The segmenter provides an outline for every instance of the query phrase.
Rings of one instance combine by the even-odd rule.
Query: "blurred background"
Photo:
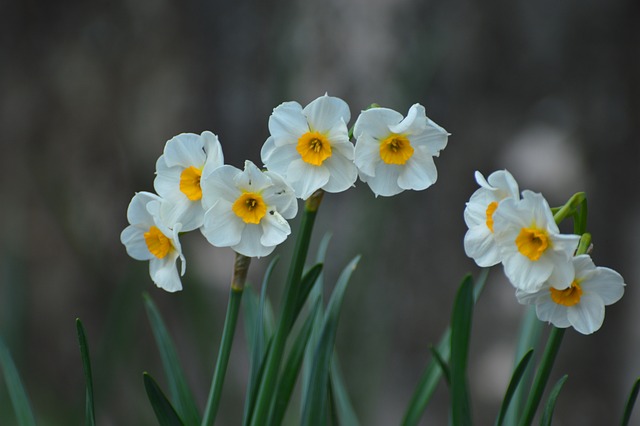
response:
[[[353,123],[359,111],[374,102],[405,113],[414,102],[425,104],[429,117],[453,134],[437,162],[439,182],[425,192],[406,192],[391,198],[375,198],[366,185],[325,197],[315,229],[315,242],[327,232],[333,233],[326,275],[330,284],[353,255],[364,255],[347,292],[337,343],[346,381],[362,425],[398,425],[429,356],[429,346],[437,342],[449,321],[452,302],[462,275],[479,270],[463,252],[463,206],[476,187],[473,171],[511,170],[522,188],[542,192],[552,205],[560,205],[575,192],[587,191],[595,263],[621,272],[627,284],[625,298],[608,308],[602,329],[590,337],[567,331],[550,383],[566,373],[570,376],[558,400],[554,425],[600,425],[618,422],[631,385],[640,374],[639,208],[638,169],[640,150],[640,3],[634,0],[598,1],[366,0],[310,2],[291,0],[187,1],[151,0],[68,1],[9,0],[0,4],[0,333],[14,355],[41,425],[83,424],[84,387],[74,322],[77,316],[84,321],[90,342],[95,379],[98,421],[101,425],[155,424],[141,379],[146,370],[164,383],[160,362],[144,312],[141,294],[149,291],[165,317],[201,408],[206,400],[226,306],[233,255],[229,249],[214,249],[196,231],[182,238],[188,265],[182,293],[168,294],[155,288],[148,275],[148,263],[129,259],[118,238],[126,223],[126,208],[135,191],[152,191],[155,163],[167,140],[178,133],[210,130],[219,135],[227,162],[240,168],[246,158],[258,163],[271,110],[283,101],[296,100],[304,105],[326,92],[350,103]],[[524,310],[497,266],[474,313],[470,373],[473,412],[478,424],[492,424],[510,375],[517,332]],[[227,378],[219,425],[240,424],[248,364],[241,319]],[[448,393],[442,384],[423,419],[424,424],[447,424]],[[4,384],[0,386],[0,424],[15,424]],[[253,261],[250,279],[257,287],[269,258]],[[293,240],[278,249],[286,258]],[[279,304],[277,284],[270,297]]]

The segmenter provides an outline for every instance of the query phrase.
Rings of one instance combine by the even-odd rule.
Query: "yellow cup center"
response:
[[[189,200],[196,201],[202,199],[202,190],[200,184],[202,170],[199,169],[193,166],[184,169],[180,176],[180,190],[186,195]]]
[[[306,163],[316,166],[320,166],[327,159],[332,156],[332,150],[331,145],[327,137],[321,133],[316,131],[308,132],[299,137],[296,149]]]
[[[397,134],[392,134],[382,140],[380,147],[380,158],[387,164],[403,165],[412,157],[414,150],[410,143],[409,139],[405,135]]]
[[[549,246],[549,239],[547,233],[543,230],[535,228],[522,228],[515,241],[518,251],[523,255],[533,261],[537,261]]]
[[[498,206],[498,202],[494,201],[489,204],[486,210],[486,225],[490,230],[493,234],[494,231],[493,226],[494,224],[493,215],[496,210]]]
[[[171,241],[155,226],[151,226],[148,232],[144,233],[143,236],[148,249],[154,256],[160,259],[164,258],[168,254],[172,247]]]
[[[562,290],[558,290],[552,287],[550,288],[551,296],[552,300],[557,304],[565,306],[573,306],[579,303],[581,296],[583,292],[578,282],[574,280],[570,286],[566,289]]]
[[[234,203],[232,207],[233,212],[246,223],[255,224],[259,224],[261,220],[265,215],[267,211],[267,207],[262,197],[259,193],[251,192],[246,192],[241,195],[238,198]]]

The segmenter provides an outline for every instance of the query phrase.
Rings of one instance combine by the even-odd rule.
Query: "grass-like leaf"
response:
[[[86,390],[85,395],[85,424],[88,426],[95,426],[94,398],[93,391],[93,383],[89,349],[85,331],[81,319],[76,319],[77,332],[85,381]]]
[[[529,349],[521,359],[512,373],[511,379],[504,396],[499,413],[495,425],[497,426],[501,426],[504,420],[512,398],[528,366],[533,354],[533,349]]]
[[[196,405],[194,399],[188,386],[176,352],[175,347],[158,310],[155,304],[149,295],[145,293],[143,297],[147,314],[158,349],[160,354],[168,385],[170,397],[176,407],[177,411],[187,424],[192,425],[200,424],[200,416]]]
[[[634,383],[631,390],[624,410],[622,419],[621,426],[627,426],[629,422],[640,388],[640,377]]]
[[[304,274],[300,282],[300,287],[297,296],[296,306],[295,306],[290,327],[292,327],[295,322],[307,299],[309,295],[311,290],[315,284],[323,269],[323,265],[320,263],[315,265]]]
[[[352,273],[355,269],[360,258],[356,256],[341,273],[328,304],[323,324],[322,332],[316,349],[305,399],[303,409],[301,424],[306,426],[325,425],[328,405],[327,396],[331,361],[340,311],[346,288]]]
[[[569,375],[564,375],[554,386],[551,391],[540,422],[540,426],[551,426],[551,424],[556,402],[563,385],[567,379]]]
[[[0,338],[0,366],[4,375],[5,381],[15,414],[18,426],[35,426],[35,420],[27,394],[23,386],[17,369],[8,349],[5,344],[2,338]]]
[[[473,279],[469,274],[463,281],[458,291],[453,309],[451,325],[451,359],[450,363],[451,385],[451,412],[453,424],[465,426],[471,424],[471,417],[470,402],[467,381],[467,364],[473,309]]]
[[[317,311],[320,306],[319,300],[310,312],[299,332],[292,346],[285,364],[284,365],[283,371],[276,389],[276,396],[273,409],[270,418],[269,424],[276,426],[281,424],[291,397],[302,364],[304,353],[310,337]]]
[[[451,381],[450,369],[447,363],[442,356],[436,347],[432,346],[429,348],[434,360],[441,370],[444,377],[446,383],[450,385]]]
[[[333,408],[338,421],[333,423],[340,425],[358,426],[360,423],[354,410],[347,391],[339,364],[336,352],[334,352],[331,363],[330,382],[330,388]]]
[[[432,359],[427,365],[413,394],[404,416],[402,426],[413,426],[418,424],[436,388],[443,373],[436,360]],[[450,355],[450,345],[451,329],[447,327],[436,348],[442,359],[448,362]],[[474,287],[474,302],[477,301],[486,283],[488,276],[489,268],[483,268],[479,274]]]
[[[144,384],[146,392],[160,426],[184,426],[184,424],[172,405],[154,379],[146,372],[143,375]]]

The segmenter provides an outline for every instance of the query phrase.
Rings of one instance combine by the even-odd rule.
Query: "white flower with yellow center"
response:
[[[526,293],[519,290],[515,293],[520,304],[535,304],[538,318],[542,321],[547,321],[560,328],[566,328],[571,326],[577,331],[583,334],[590,334],[598,330],[602,325],[605,314],[605,306],[610,305],[620,300],[623,295],[625,286],[622,276],[615,271],[605,267],[596,267],[588,254],[573,257],[572,264],[576,275],[570,286],[562,290],[558,290],[549,282],[541,289],[534,293]]]
[[[293,189],[277,174],[270,172],[262,172],[251,161],[246,161],[244,172],[228,164],[215,170],[203,180],[203,201],[207,210],[204,216],[204,223],[201,231],[211,244],[218,247],[230,247],[238,253],[248,257],[259,257],[269,255],[278,244],[282,243],[292,231],[286,219],[292,219],[297,213],[297,201]]]
[[[479,267],[488,267],[500,263],[502,259],[500,249],[494,240],[493,216],[501,201],[507,198],[519,199],[519,191],[518,184],[510,173],[504,169],[492,173],[486,181],[481,172],[475,171],[475,178],[480,188],[473,193],[464,211],[464,220],[469,229],[466,233],[464,239],[464,248],[467,255],[475,260]]]
[[[202,200],[201,178],[220,166],[224,163],[222,150],[217,136],[206,130],[200,135],[189,133],[184,133],[174,137],[166,143],[163,154],[159,158],[156,164],[156,177],[154,181],[154,189],[163,198],[160,209],[160,215],[163,222],[172,226],[177,223],[182,223],[182,231],[190,231],[202,226],[204,211]]]
[[[574,272],[570,260],[573,256],[579,242],[580,236],[561,234],[547,202],[542,195],[527,190],[522,193],[522,199],[508,198],[501,202],[493,215],[493,227],[495,240],[500,248],[505,274],[516,288],[528,293],[537,292],[546,281],[552,281],[557,288],[562,289],[569,287],[574,278]]]
[[[172,230],[159,220],[158,215],[161,202],[161,198],[154,194],[146,192],[139,192],[132,199],[127,211],[127,217],[130,224],[121,233],[121,242],[125,245],[127,253],[136,260],[150,260],[150,275],[154,283],[159,287],[169,292],[174,292],[182,289],[180,277],[176,268],[176,259],[181,258],[181,275],[185,275],[186,263],[177,234],[181,231],[181,225],[177,224]]]
[[[424,106],[415,103],[410,109],[406,118],[396,111],[386,108],[372,108],[362,112],[355,123],[354,134],[356,139],[355,152],[355,163],[359,172],[360,179],[368,184],[375,195],[391,196],[406,190],[424,190],[437,181],[437,170],[433,159],[447,146],[448,132],[426,117]]]
[[[264,144],[261,153],[261,159],[268,170],[280,174],[294,190],[297,197],[306,199],[319,189],[332,193],[341,192],[352,186],[357,178],[357,170],[353,163],[354,147],[349,140],[347,125],[350,119],[349,106],[341,99],[325,95],[309,103],[304,109],[296,102],[286,102],[275,108],[269,120],[269,130],[271,135]]]

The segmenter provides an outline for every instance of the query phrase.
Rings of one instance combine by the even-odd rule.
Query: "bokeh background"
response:
[[[287,99],[307,103],[326,92],[345,99],[352,108],[352,124],[359,111],[374,101],[405,113],[414,102],[426,105],[428,116],[453,134],[437,163],[440,180],[425,192],[407,192],[392,198],[375,198],[366,185],[325,197],[315,231],[316,241],[327,232],[334,233],[326,270],[329,283],[356,253],[364,256],[347,292],[337,345],[347,383],[362,425],[397,425],[429,356],[429,345],[437,342],[448,321],[455,291],[464,273],[479,271],[462,249],[464,203],[476,188],[472,172],[508,168],[523,187],[541,192],[555,206],[577,191],[587,191],[595,264],[617,269],[628,283],[624,299],[608,309],[602,330],[589,337],[567,332],[551,380],[570,374],[556,406],[556,425],[600,425],[618,423],[630,386],[640,373],[639,209],[638,170],[640,159],[640,5],[639,1],[371,0],[308,2],[293,0],[186,1],[152,0],[72,1],[8,0],[0,4],[0,334],[10,345],[41,425],[82,424],[84,388],[74,322],[77,316],[84,321],[93,354],[98,420],[101,425],[155,424],[142,384],[143,370],[163,381],[160,363],[144,313],[141,294],[149,291],[166,318],[200,406],[204,405],[220,336],[233,257],[231,250],[211,248],[197,232],[183,237],[188,266],[182,293],[169,295],[155,288],[148,275],[148,265],[128,258],[118,236],[126,224],[126,208],[135,191],[153,190],[154,166],[166,140],[179,133],[210,130],[220,136],[227,163],[240,167],[246,158],[258,163],[271,109]],[[492,423],[510,374],[518,325],[524,312],[498,266],[475,312],[470,371],[474,415],[479,425]],[[243,326],[240,321],[218,424],[239,424],[248,369]],[[447,424],[447,391],[442,385],[424,418],[424,424]],[[0,385],[0,424],[14,424],[7,393]],[[269,258],[253,261],[250,280],[257,285]],[[286,256],[292,245],[290,240],[278,250]],[[271,298],[279,303],[277,284]]]

